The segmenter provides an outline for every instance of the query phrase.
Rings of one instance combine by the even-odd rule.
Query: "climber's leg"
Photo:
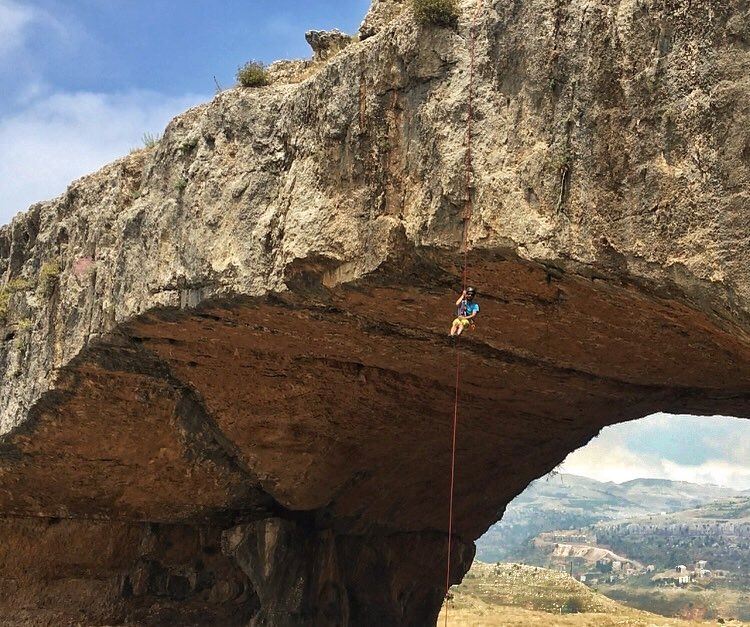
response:
[[[453,322],[451,330],[451,336],[456,336],[460,335],[469,324],[468,320],[464,318],[456,318]]]

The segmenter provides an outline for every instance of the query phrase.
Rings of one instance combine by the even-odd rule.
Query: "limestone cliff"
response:
[[[275,75],[280,81],[263,89],[232,89],[174,119],[156,147],[136,153],[72,184],[61,198],[35,205],[0,231],[1,422],[0,479],[2,612],[19,623],[266,624],[429,624],[436,617],[443,591],[454,357],[446,334],[460,280],[468,69],[467,35],[475,4],[465,1],[458,30],[417,26],[402,2],[376,0],[359,40]],[[746,0],[494,0],[486,0],[478,13],[472,222],[468,233],[470,278],[479,287],[482,312],[477,331],[462,342],[464,383],[458,454],[454,571],[459,578],[473,555],[473,540],[502,515],[506,502],[606,425],[659,410],[750,415],[750,224],[750,6]]]

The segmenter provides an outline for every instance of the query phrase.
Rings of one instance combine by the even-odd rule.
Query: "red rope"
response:
[[[448,607],[447,598],[450,587],[452,538],[453,510],[455,475],[456,446],[457,434],[460,384],[460,354],[458,343],[460,340],[460,335],[456,342],[456,363],[455,396],[453,423],[451,457],[450,486],[449,511],[448,537],[446,587],[445,622],[446,627],[448,623]]]
[[[478,0],[472,19],[469,36],[469,57],[470,61],[468,95],[468,104],[465,165],[466,169],[465,179],[466,193],[466,201],[463,218],[462,244],[464,255],[463,274],[462,278],[463,290],[467,288],[468,274],[468,231],[473,212],[472,195],[473,156],[472,152],[473,108],[475,67],[476,22],[483,4],[483,0]],[[453,511],[455,488],[455,477],[457,438],[460,392],[460,352],[459,348],[460,334],[456,340],[456,365],[454,410],[452,432],[448,530],[445,605],[445,625],[448,626],[448,604],[447,600],[451,582],[451,559],[453,524]]]

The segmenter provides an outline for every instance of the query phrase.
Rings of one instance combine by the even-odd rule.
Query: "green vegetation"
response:
[[[580,597],[576,596],[570,596],[561,607],[561,613],[566,614],[571,614],[580,613],[585,611],[585,603]]]
[[[707,559],[713,568],[726,568],[736,572],[742,564],[738,559],[745,554],[750,561],[750,539],[744,538],[735,548],[713,537],[724,535],[711,524],[706,534],[672,538],[673,534],[662,532],[651,535],[635,534],[631,538],[625,527],[617,529],[618,521],[671,524],[688,522],[701,523],[707,518],[728,519],[730,514],[743,518],[746,506],[750,511],[750,499],[748,495],[732,498],[737,492],[724,488],[674,483],[666,481],[637,480],[620,484],[605,484],[581,477],[561,476],[536,481],[508,507],[501,523],[494,525],[477,544],[478,559],[485,561],[507,561],[533,563],[543,566],[549,563],[549,553],[532,543],[532,539],[543,532],[570,529],[581,529],[600,522],[603,527],[593,530],[603,545],[622,555],[662,568],[670,568],[679,563],[689,564],[698,559]],[[698,507],[696,511],[685,511],[678,515],[669,513]],[[667,512],[666,516],[655,516],[652,512]],[[690,552],[681,551],[690,547],[696,549]],[[673,548],[683,552],[672,555]],[[728,565],[725,558],[732,560]]]
[[[144,133],[142,137],[143,146],[148,149],[154,147],[159,143],[161,139],[161,135],[154,135],[150,133]]]
[[[15,293],[19,292],[28,291],[33,288],[33,284],[28,280],[24,278],[17,278],[10,281],[4,288],[10,293]]]
[[[188,181],[187,181],[184,177],[179,179],[175,182],[174,187],[177,192],[182,192],[187,186]]]
[[[6,288],[0,288],[0,319],[6,319],[8,314],[9,308],[10,298],[10,294]]]
[[[716,585],[705,589],[695,586],[688,588],[651,588],[636,586],[629,582],[625,584],[609,585],[602,586],[601,591],[608,597],[631,607],[667,616],[685,616],[696,610],[706,619],[715,619],[719,617],[732,617],[737,620],[746,621],[750,620],[750,598],[745,590],[737,590]]]
[[[708,560],[710,569],[729,570],[728,585],[745,588],[750,581],[744,574],[750,569],[750,539],[743,534],[737,534],[734,530],[734,525],[750,523],[750,500],[746,495],[711,502],[697,507],[661,515],[652,515],[598,522],[593,529],[599,545],[608,547],[616,553],[627,556],[647,564],[653,564],[659,569],[673,568],[678,564],[692,564],[699,560]]]
[[[28,318],[23,318],[17,322],[16,326],[19,331],[24,332],[30,330],[33,326],[33,321]]]
[[[696,518],[719,519],[729,519],[733,520],[746,519],[750,519],[750,498],[744,497],[739,497],[731,499],[710,503],[697,509],[692,512]]]
[[[33,284],[25,278],[17,278],[10,281],[4,286],[0,288],[0,319],[6,319],[9,312],[10,302],[11,296],[16,293],[27,291],[33,288]]]
[[[244,87],[254,88],[269,85],[271,81],[266,66],[262,63],[255,61],[250,61],[239,68],[236,77],[239,84]]]
[[[48,297],[51,295],[58,282],[61,269],[59,262],[55,260],[44,263],[41,268],[39,276],[39,291],[41,295]]]
[[[421,24],[448,27],[453,27],[457,26],[459,14],[459,10],[457,0],[411,0],[412,9],[417,20]]]
[[[183,153],[189,153],[197,147],[199,140],[196,136],[185,139],[179,146],[179,151]]]

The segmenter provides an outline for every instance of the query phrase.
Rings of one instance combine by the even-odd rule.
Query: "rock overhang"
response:
[[[454,348],[447,336],[453,292],[460,282],[453,254],[430,249],[352,283],[325,288],[321,263],[307,265],[318,273],[298,280],[297,291],[257,298],[224,298],[185,309],[160,308],[143,314],[92,345],[59,373],[57,387],[34,408],[35,419],[5,438],[4,475],[14,485],[1,507],[12,515],[83,516],[171,522],[209,520],[231,513],[260,516],[281,512],[312,512],[316,520],[347,533],[444,530],[445,477],[454,389]],[[606,425],[658,410],[744,412],[750,361],[743,333],[725,320],[718,322],[679,301],[649,293],[640,287],[556,271],[509,256],[471,254],[482,309],[478,330],[461,341],[463,379],[459,450],[458,534],[470,540],[479,536],[516,492]]]

